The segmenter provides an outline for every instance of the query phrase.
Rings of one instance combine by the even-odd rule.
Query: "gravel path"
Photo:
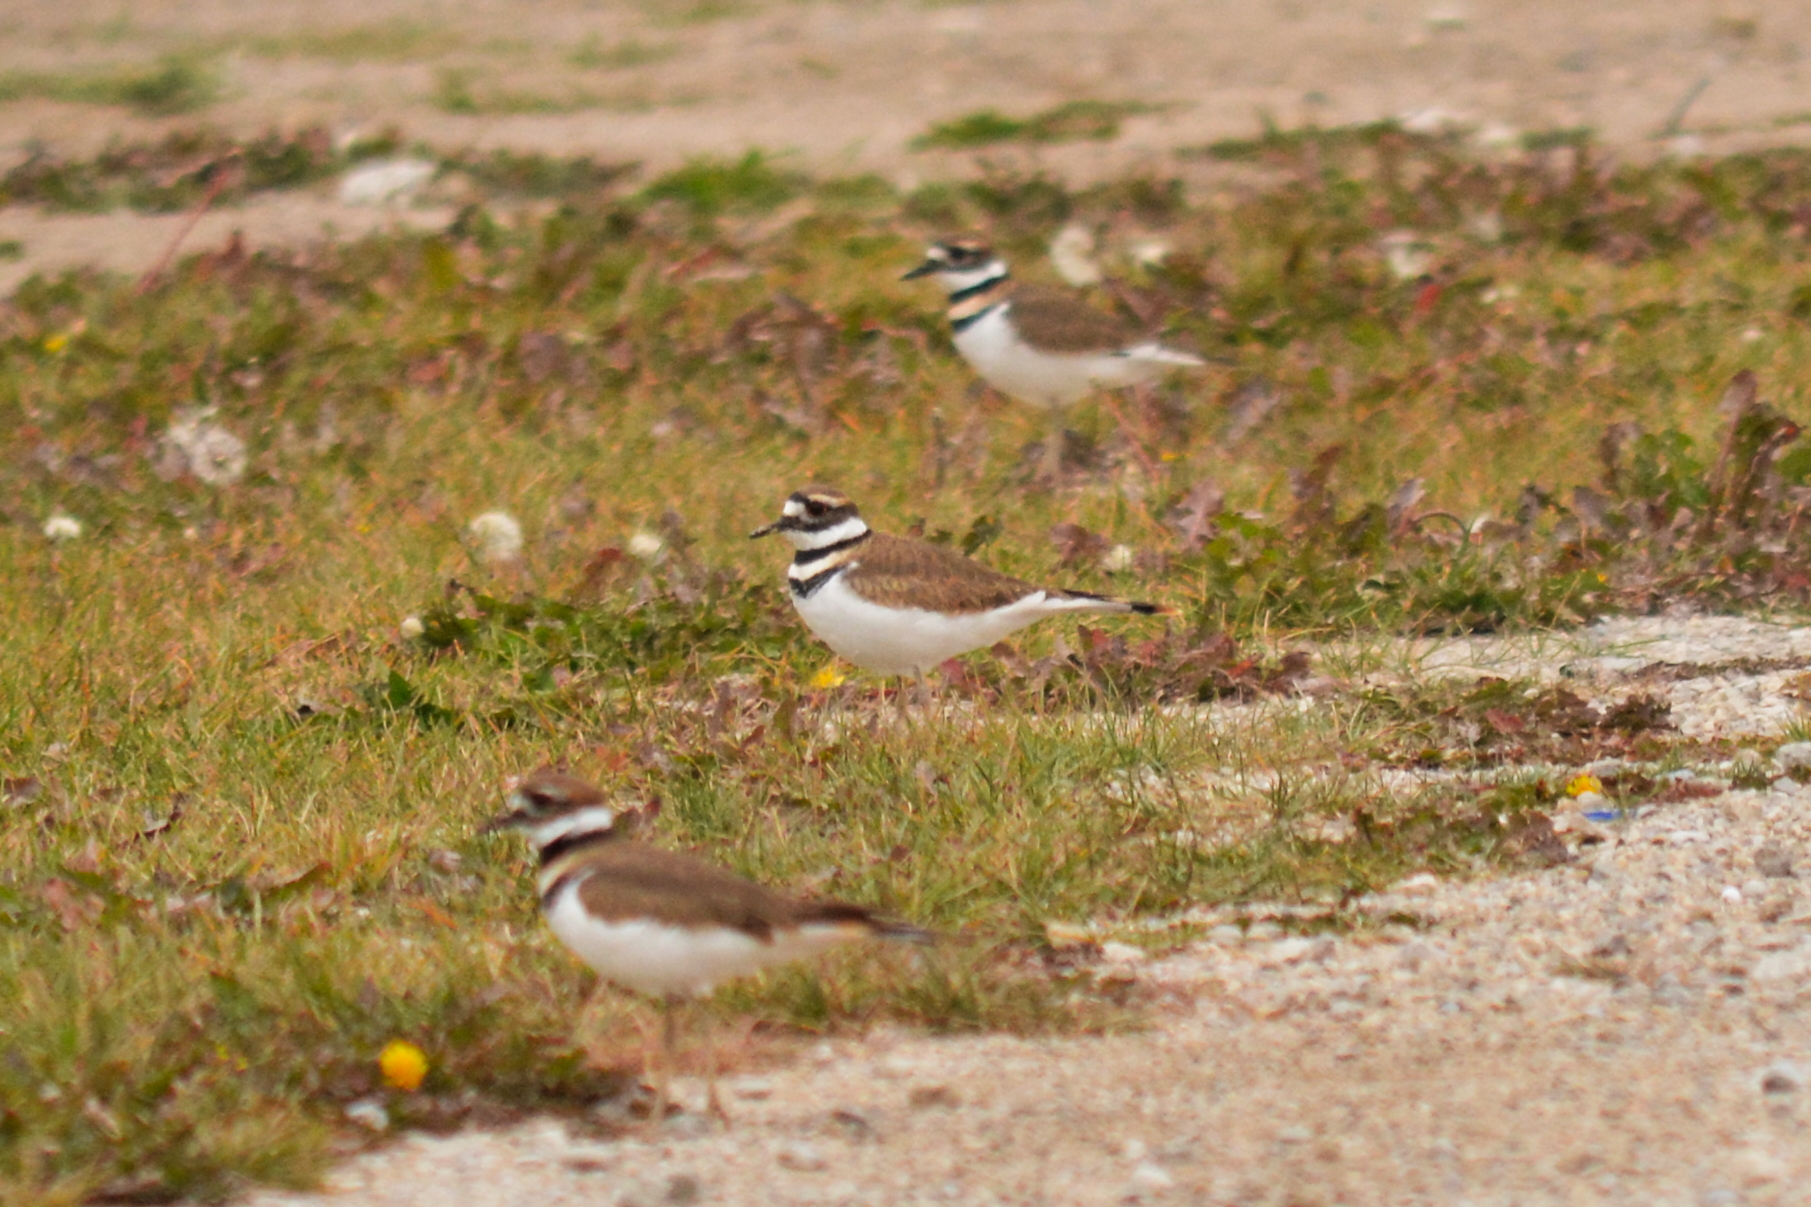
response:
[[[821,1045],[781,1070],[730,1081],[733,1130],[682,1119],[659,1133],[601,1143],[546,1120],[502,1132],[412,1138],[349,1162],[331,1178],[330,1202],[368,1207],[488,1202],[643,1204],[1202,1203],[1306,1207],[1311,1204],[1811,1204],[1811,790],[1782,774],[1767,791],[1735,790],[1565,832],[1573,859],[1541,872],[1493,880],[1441,881],[1423,874],[1353,904],[1371,923],[1330,935],[1297,934],[1289,910],[1251,907],[1190,915],[1195,942],[1158,960],[1109,942],[1099,975],[1140,981],[1154,1003],[1147,1032],[1099,1039],[931,1038],[890,1031]],[[1754,662],[1811,659],[1811,630],[1710,618],[1611,622],[1562,638],[1451,642],[1413,652],[1425,673],[1562,673],[1598,694],[1661,672],[1702,733],[1778,731],[1790,717],[1742,706]],[[313,1207],[321,1196],[263,1194],[256,1207]]]

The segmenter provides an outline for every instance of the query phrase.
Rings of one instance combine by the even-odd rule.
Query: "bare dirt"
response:
[[[1268,1204],[1811,1204],[1811,797],[1783,780],[1775,791],[1727,793],[1611,828],[1552,870],[1497,882],[1407,885],[1364,906],[1389,923],[1336,938],[1293,936],[1255,913],[1166,959],[1106,968],[1151,996],[1148,1031],[1088,1040],[940,1039],[892,1033],[836,1042],[779,1070],[737,1080],[731,1132],[687,1123],[605,1144],[545,1123],[499,1133],[411,1139],[354,1160],[333,1176],[330,1197],[256,1195],[260,1207],[328,1201],[370,1207],[452,1203],[1091,1203],[1154,1201]],[[1408,3],[1025,0],[987,4],[485,0],[287,5],[220,0],[64,0],[0,13],[0,72],[56,72],[202,53],[225,77],[225,97],[201,113],[170,119],[37,99],[0,104],[0,164],[44,147],[72,155],[203,123],[243,134],[321,123],[342,136],[390,127],[437,147],[512,147],[668,167],[690,156],[775,150],[816,171],[876,170],[904,183],[975,171],[975,155],[910,149],[931,123],[990,107],[1021,116],[1073,98],[1160,104],[1107,142],[994,152],[1078,180],[1149,166],[1213,188],[1215,168],[1180,151],[1276,124],[1341,124],[1394,116],[1472,127],[1486,144],[1527,130],[1588,126],[1623,155],[1684,154],[1811,138],[1811,8],[1800,0]],[[0,209],[0,241],[17,240],[21,257],[0,264],[0,292],[34,272],[90,263],[134,273],[157,262],[183,219]],[[256,247],[445,216],[344,206],[326,188],[207,215],[184,248],[219,246],[237,229]],[[450,85],[467,89],[479,113],[446,112]]]

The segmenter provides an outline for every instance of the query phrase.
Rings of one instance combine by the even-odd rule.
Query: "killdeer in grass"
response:
[[[719,982],[824,952],[844,942],[869,936],[928,943],[930,932],[880,918],[863,907],[838,902],[797,899],[759,885],[702,860],[635,841],[604,794],[586,781],[545,767],[517,781],[508,800],[510,810],[487,823],[482,831],[523,830],[540,853],[539,891],[542,911],[555,935],[608,981],[660,999],[663,1007],[663,1056],[653,1119],[664,1119],[676,1039],[675,1007],[685,999],[707,995]],[[709,1093],[711,1110],[722,1119],[713,1066]]]
[[[996,642],[1040,618],[1070,613],[1163,613],[1159,606],[1076,591],[1039,587],[988,568],[952,550],[921,540],[876,533],[863,521],[855,504],[839,490],[815,485],[795,492],[784,503],[780,518],[750,534],[751,539],[781,532],[797,551],[786,572],[793,604],[810,629],[837,653],[855,664],[885,674],[924,674],[949,658]]]
[[[1096,390],[1120,388],[1149,382],[1176,368],[1204,366],[1202,358],[1164,347],[1146,333],[1066,292],[1015,283],[1007,266],[986,243],[971,239],[948,239],[931,245],[922,264],[905,274],[906,280],[935,275],[949,290],[949,315],[957,349],[987,382],[1015,399],[1056,410],[1068,407]],[[1060,429],[1046,447],[1045,472],[1060,470]]]

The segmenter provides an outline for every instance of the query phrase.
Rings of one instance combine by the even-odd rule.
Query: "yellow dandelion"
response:
[[[823,690],[839,686],[846,681],[847,676],[834,666],[826,666],[814,675],[810,681],[810,686],[815,689]]]
[[[43,347],[46,352],[53,353],[58,353],[64,350],[70,342],[70,336],[66,333],[57,333],[44,338]]]
[[[390,1087],[412,1092],[419,1088],[425,1077],[429,1067],[427,1056],[417,1045],[404,1040],[393,1040],[384,1047],[379,1058],[379,1064],[385,1084]]]
[[[1571,780],[1567,785],[1566,791],[1569,796],[1576,797],[1589,793],[1602,794],[1603,786],[1600,780],[1595,776],[1588,773],[1582,773]]]

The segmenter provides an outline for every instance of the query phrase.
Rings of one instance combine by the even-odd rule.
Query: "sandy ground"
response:
[[[1109,141],[989,152],[1079,181],[1146,166],[1210,187],[1221,168],[1176,152],[1277,125],[1338,124],[1401,116],[1434,127],[1456,122],[1500,143],[1521,131],[1588,126],[1624,153],[1642,155],[1811,139],[1811,7],[1800,0],[1264,0],[1011,0],[982,4],[776,0],[333,0],[297,6],[227,0],[35,1],[0,10],[0,73],[61,73],[198,55],[225,78],[224,97],[200,114],[159,120],[85,105],[26,99],[0,105],[0,165],[40,148],[74,154],[203,122],[243,134],[321,124],[342,135],[393,128],[437,147],[506,147],[641,162],[652,172],[691,157],[767,149],[817,171],[875,170],[904,183],[975,171],[974,153],[912,151],[910,142],[934,123],[989,108],[1020,116],[1074,99],[1134,100],[1158,105]],[[136,272],[156,262],[165,240],[112,223],[0,211],[0,239],[22,242],[25,259],[0,265],[0,292],[32,272],[92,261]],[[290,243],[371,223],[322,191],[308,198],[254,203],[192,235],[186,247],[208,247],[236,226],[251,244]],[[446,112],[448,81],[456,81],[481,112]]]

